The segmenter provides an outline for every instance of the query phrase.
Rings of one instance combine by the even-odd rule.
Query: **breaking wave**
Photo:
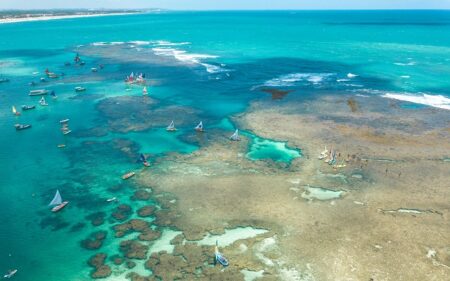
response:
[[[288,74],[280,76],[276,78],[264,82],[263,86],[274,87],[284,87],[295,86],[297,82],[307,82],[314,85],[320,85],[324,80],[328,80],[328,79],[336,74],[330,73],[291,73],[293,74]]]
[[[443,109],[450,110],[450,99],[442,95],[433,95],[425,94],[417,95],[409,94],[387,93],[383,95],[382,96],[382,97],[387,98],[410,102],[413,103],[420,104]]]

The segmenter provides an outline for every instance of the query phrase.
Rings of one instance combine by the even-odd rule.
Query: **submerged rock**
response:
[[[148,246],[141,243],[137,241],[129,240],[125,240],[120,243],[120,250],[127,258],[134,259],[145,259],[149,248]]]
[[[145,201],[150,199],[151,197],[151,193],[145,190],[141,189],[139,190],[137,190],[131,198],[132,200],[139,201],[137,200]]]
[[[109,277],[112,273],[111,268],[107,265],[105,265],[105,262],[107,255],[103,253],[98,253],[90,258],[88,262],[89,266],[94,267],[94,270],[92,270],[90,276],[95,279],[100,278],[104,278]]]
[[[118,206],[117,207],[113,213],[112,212],[112,217],[119,221],[123,221],[127,219],[131,216],[132,212],[132,208],[129,206],[125,204],[122,204]]]
[[[104,212],[95,212],[97,213],[93,213],[87,216],[86,217],[87,220],[90,220],[92,225],[95,226],[99,226],[103,224],[105,220],[106,213]]]
[[[147,217],[153,215],[154,211],[155,211],[155,207],[151,205],[150,205],[140,208],[137,212],[137,214],[141,217]]]
[[[122,237],[127,234],[133,232],[147,232],[152,231],[149,223],[143,220],[139,219],[133,219],[129,221],[121,224],[119,224],[114,226],[115,234],[116,237]]]
[[[81,246],[86,249],[90,250],[94,250],[98,249],[102,246],[103,242],[107,235],[107,232],[105,231],[99,231],[93,233],[86,239],[81,241]]]

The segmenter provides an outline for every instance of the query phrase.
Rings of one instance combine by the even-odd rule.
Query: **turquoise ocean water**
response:
[[[94,252],[80,248],[80,242],[95,230],[84,217],[101,210],[109,214],[113,206],[104,201],[114,195],[122,202],[128,202],[133,187],[112,188],[123,185],[119,176],[130,170],[142,168],[133,158],[140,152],[151,154],[150,162],[169,152],[191,153],[203,144],[193,137],[192,127],[201,119],[217,135],[229,136],[234,129],[227,117],[245,111],[251,101],[270,100],[270,95],[259,90],[265,88],[296,90],[280,102],[301,99],[311,99],[320,94],[356,93],[403,100],[410,110],[430,106],[450,109],[450,11],[348,11],[332,12],[279,11],[275,12],[178,12],[21,23],[0,25],[0,77],[10,78],[10,82],[0,83],[0,218],[0,273],[14,267],[19,269],[16,280],[31,281],[88,280],[89,268],[85,262]],[[119,129],[95,134],[92,129],[106,128],[114,112],[107,115],[97,107],[107,98],[140,97],[142,88],[126,86],[122,80],[132,71],[145,73],[150,84],[149,95],[157,100],[155,108],[165,111],[159,124],[125,133]],[[26,112],[17,118],[11,112],[11,105],[37,104],[38,99],[27,96],[29,89],[54,89],[59,97],[56,101],[48,97],[49,106]],[[57,188],[70,203],[62,213],[51,214],[47,205]],[[277,161],[290,160],[295,153],[249,151],[249,159],[273,158]],[[113,239],[110,222],[99,228],[109,231],[103,251],[117,252],[117,243]],[[69,117],[73,135],[63,136],[59,130],[59,120]],[[46,82],[38,82],[46,68],[65,76]],[[86,63],[84,67],[64,66],[64,62],[71,61],[78,51]],[[162,127],[173,119],[179,122],[179,132],[168,135]],[[252,147],[275,149],[281,145],[258,138]],[[14,123],[30,123],[34,127],[27,131],[15,132]],[[116,147],[126,140],[132,149],[126,153],[120,152]],[[134,118],[132,110],[124,107],[124,122]],[[76,86],[84,86],[88,91],[78,95],[72,90]],[[106,66],[97,73],[91,73],[90,67]],[[64,150],[56,148],[59,143],[68,144]],[[137,209],[140,203],[132,202],[133,209]],[[38,86],[28,86],[34,80]]]

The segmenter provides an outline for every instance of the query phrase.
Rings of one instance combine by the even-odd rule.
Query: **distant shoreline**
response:
[[[12,17],[14,16],[2,18],[0,20],[0,24],[17,23],[21,22],[40,21],[54,20],[65,19],[77,18],[94,17],[109,16],[130,15],[144,13],[143,11],[136,11],[134,12],[118,12],[90,13],[78,14],[56,15],[50,15],[46,14],[42,15],[36,15],[30,14],[22,15],[18,17]]]

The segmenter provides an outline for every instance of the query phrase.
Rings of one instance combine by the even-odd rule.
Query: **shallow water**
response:
[[[87,280],[90,269],[85,262],[95,252],[82,249],[78,243],[99,228],[108,231],[108,243],[99,250],[117,254],[119,240],[112,238],[114,221],[109,221],[100,227],[93,227],[85,217],[101,210],[109,216],[116,204],[108,204],[105,199],[115,197],[136,210],[143,204],[129,199],[136,187],[133,180],[123,182],[119,176],[129,171],[148,173],[137,160],[139,153],[148,153],[151,161],[170,152],[190,153],[201,148],[202,142],[192,140],[195,135],[193,128],[201,119],[208,129],[222,136],[232,132],[235,126],[228,117],[246,110],[250,102],[257,100],[271,100],[271,96],[260,90],[264,87],[292,90],[280,102],[309,99],[320,93],[349,93],[393,97],[426,106],[442,107],[449,97],[450,39],[447,25],[427,25],[427,23],[447,23],[450,19],[450,12],[423,11],[404,12],[212,12],[170,13],[61,20],[0,25],[0,44],[0,75],[12,81],[0,84],[0,147],[0,197],[2,224],[0,228],[0,272],[13,268],[20,269],[14,280],[31,281],[40,280],[59,281],[63,275],[66,280]],[[142,87],[125,85],[122,80],[132,71],[146,73],[149,84],[149,95],[157,104],[144,109],[149,114],[140,115],[130,106],[110,105],[111,109],[121,112],[126,117],[112,125],[114,114],[106,118],[97,106],[103,99],[126,96],[141,97]],[[285,144],[255,137],[247,155],[252,159],[269,159],[289,162],[301,153]],[[36,104],[39,98],[27,96],[30,89],[55,89],[58,100],[47,98],[50,106],[24,112],[18,117],[11,114],[11,105]],[[244,228],[227,232],[224,236],[208,236],[204,242],[210,246],[219,240],[220,247],[259,234],[257,230]],[[51,214],[47,205],[57,188],[70,203],[61,213]],[[162,238],[153,244],[153,250],[173,249],[169,242],[177,232],[165,230]],[[322,200],[337,198],[337,192],[312,190],[311,194]],[[71,135],[63,136],[60,131],[59,119],[70,118]],[[65,61],[71,62],[76,51],[80,53],[87,66],[64,66]],[[39,83],[46,68],[64,76]],[[166,134],[164,128],[173,118],[180,130],[174,134]],[[16,133],[12,125],[16,123],[31,123],[33,128]],[[85,86],[88,91],[78,94],[74,92],[74,86]],[[106,66],[95,74],[89,70],[100,64]],[[64,149],[56,148],[61,143],[67,144]],[[34,87],[27,85],[32,81],[38,84]],[[166,110],[159,116],[156,110]],[[180,108],[191,112],[186,115]],[[131,127],[136,124],[145,129]]]

